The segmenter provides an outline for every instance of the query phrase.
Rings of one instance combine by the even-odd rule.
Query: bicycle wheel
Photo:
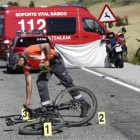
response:
[[[87,103],[91,105],[91,106],[90,110],[89,110],[87,115],[84,117],[80,117],[81,109],[81,108],[78,103],[75,106],[71,105],[72,106],[68,109],[63,109],[59,110],[59,112],[61,116],[68,124],[70,126],[80,126],[85,124],[89,122],[94,116],[97,110],[97,101],[95,95],[89,90],[87,88],[74,86],[75,87],[68,88],[62,92],[58,95],[55,101],[55,104],[57,104],[61,106],[62,104],[62,106],[69,102],[69,101],[73,100],[75,101],[72,97],[70,93],[74,92],[75,91],[79,91],[82,96]]]
[[[136,53],[136,57],[138,57],[140,62],[140,46]]]
[[[32,122],[28,122],[20,127],[19,129],[19,133],[27,135],[39,135],[43,134],[44,124],[45,123],[49,122],[51,121],[47,121],[46,118],[43,118],[40,122],[40,119],[35,120],[37,121]],[[52,127],[52,131],[55,131],[59,129],[65,125],[65,122],[63,118],[61,117],[57,117],[59,118],[53,118],[53,120],[51,120]]]

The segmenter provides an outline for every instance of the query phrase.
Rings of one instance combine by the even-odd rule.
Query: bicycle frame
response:
[[[46,115],[58,116],[59,115],[58,111],[61,110],[68,110],[78,105],[78,102],[73,100],[70,101],[62,104],[55,104],[51,105],[46,108],[42,107],[43,108],[37,108],[33,110],[34,109],[28,108],[24,105],[23,105],[25,109],[29,114],[29,118],[31,119],[25,120],[24,121],[21,115],[15,115],[3,116],[0,118],[7,118],[5,119],[7,126],[15,125],[21,123],[29,122],[37,120],[40,116],[41,118]],[[14,117],[14,120],[10,118]]]
[[[7,126],[9,126],[14,125],[19,123],[23,123],[22,124],[19,129],[19,133],[27,135],[34,135],[38,134],[40,135],[44,131],[43,126],[46,123],[51,123],[52,127],[52,131],[56,131],[64,126],[69,127],[81,126],[89,123],[90,120],[94,117],[97,110],[97,101],[96,97],[93,92],[86,88],[84,87],[75,86],[68,88],[63,91],[59,93],[52,105],[51,105],[47,107],[42,107],[34,109],[26,108],[25,104],[24,106],[25,110],[22,110],[23,119],[21,115],[20,115],[0,116],[0,118],[7,118],[5,119]],[[71,93],[76,92],[74,91],[79,91],[81,95],[82,95],[84,99],[82,101],[77,99],[72,98]],[[86,114],[82,116],[81,115],[83,107],[85,107],[85,104],[90,104],[91,107],[88,109]],[[28,118],[26,115],[26,110],[28,113]],[[28,119],[29,120],[24,120],[24,119]]]

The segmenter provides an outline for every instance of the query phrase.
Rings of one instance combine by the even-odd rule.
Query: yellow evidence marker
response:
[[[39,68],[45,73],[49,72],[51,69],[44,65],[41,65]]]
[[[28,120],[29,118],[29,113],[24,109],[21,110],[21,115],[23,118],[23,120]]]
[[[98,116],[99,124],[106,124],[105,113],[106,112],[98,112]]]
[[[50,122],[48,123],[44,123],[44,136],[52,136],[52,126]]]

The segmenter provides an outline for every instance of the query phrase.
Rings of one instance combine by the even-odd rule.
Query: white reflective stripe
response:
[[[46,101],[41,103],[42,105],[42,106],[50,104],[50,101]]]
[[[83,96],[80,94],[79,95],[74,97],[74,99],[79,99]]]
[[[41,56],[29,55],[31,54],[27,53],[27,47],[25,50],[25,54],[32,58],[39,59],[40,61],[40,62],[39,66],[43,65],[44,59],[45,58],[44,49],[43,51],[39,45],[41,52]],[[27,69],[31,69],[31,67],[27,66],[26,65]]]
[[[25,52],[29,57],[41,60],[42,59],[44,59],[44,50],[41,51],[41,56],[37,56],[28,54],[26,50],[25,51]]]
[[[27,47],[25,50],[25,54],[27,51]]]
[[[24,65],[25,68],[30,69],[32,68],[26,65],[25,67]]]
[[[40,67],[42,65],[45,57],[44,52],[44,50],[42,50],[41,53],[41,58],[42,58],[39,65]]]

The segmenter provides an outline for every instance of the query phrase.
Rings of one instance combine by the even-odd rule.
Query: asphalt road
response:
[[[55,140],[116,140],[140,140],[140,93],[132,89],[119,84],[113,82],[105,78],[104,76],[109,76],[138,88],[140,87],[140,79],[139,81],[140,73],[139,75],[140,66],[134,66],[130,64],[126,63],[123,69],[109,68],[90,68],[89,70],[104,74],[103,77],[98,76],[94,74],[81,69],[69,69],[69,73],[73,78],[75,85],[80,86],[84,86],[93,91],[97,98],[98,104],[98,108],[97,112],[95,116],[91,121],[91,125],[87,126],[67,128],[67,127],[62,128],[62,132],[53,134],[52,137],[45,137],[41,135],[36,135],[32,136],[28,135],[23,135],[19,134],[19,128],[21,124],[18,125],[7,127],[4,119],[0,119],[0,140],[22,140],[26,139],[35,140],[39,139],[40,140],[50,139]],[[26,95],[25,84],[25,79],[23,74],[19,73],[10,75],[6,71],[6,66],[4,61],[0,59],[0,108],[1,106],[0,112],[0,116],[3,116],[16,114],[20,114],[22,106],[25,102]],[[32,79],[33,91],[31,101],[31,107],[40,107],[40,101],[36,85],[37,73],[32,73]],[[60,85],[57,85],[58,81],[55,76],[52,76],[49,85],[49,89],[51,98],[53,101],[60,91],[64,89],[64,87]],[[106,116],[106,124],[102,125],[98,125],[98,112],[105,112]]]

